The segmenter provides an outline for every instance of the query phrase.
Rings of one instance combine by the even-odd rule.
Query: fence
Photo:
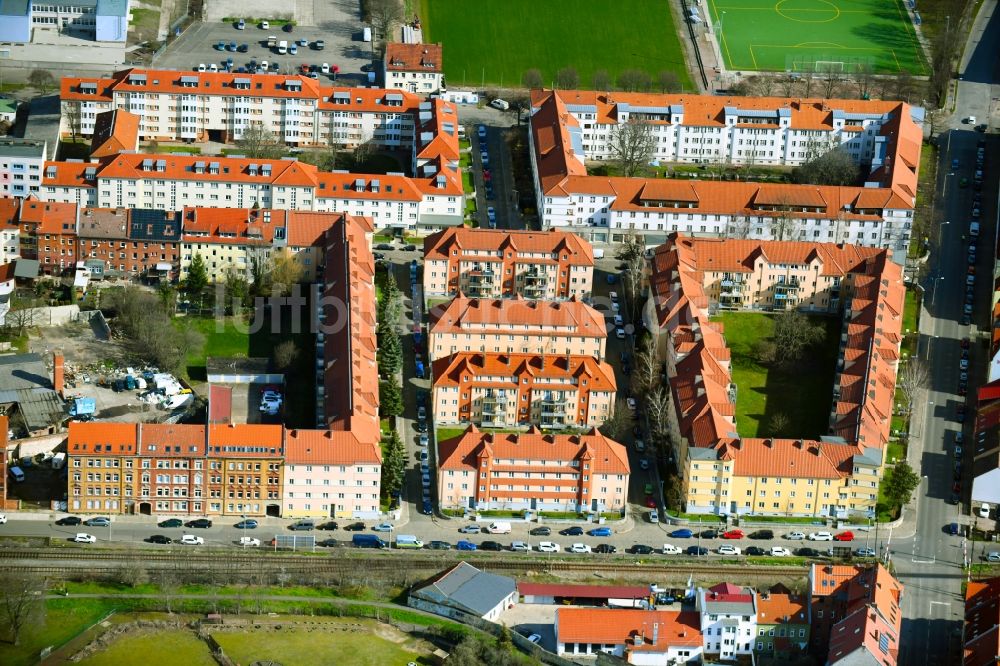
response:
[[[710,91],[709,83],[704,64],[702,59],[699,45],[693,22],[688,20],[689,12],[689,6],[687,0],[681,0],[682,17],[681,18],[687,26],[692,45],[692,49],[696,59],[703,84],[703,90]]]

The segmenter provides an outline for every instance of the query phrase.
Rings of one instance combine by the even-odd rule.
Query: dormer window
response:
[[[81,83],[79,88],[80,94],[90,94],[97,95],[97,84],[93,83]]]
[[[257,176],[258,174],[259,165],[255,163],[251,163],[248,167],[248,174],[252,176]]]
[[[205,162],[201,161],[196,161],[193,167],[194,172],[200,174],[205,172],[205,168],[206,166]]]
[[[234,78],[233,87],[237,89],[242,89],[249,90],[251,86],[251,80],[248,78],[243,78],[239,77],[235,79]]]
[[[141,171],[153,171],[153,159],[143,159],[141,166]]]
[[[210,162],[208,170],[210,174],[219,174],[220,170],[220,162]]]
[[[297,79],[287,79],[284,83],[285,89],[290,91],[299,92],[301,91],[301,81]]]
[[[156,160],[156,164],[155,168],[157,172],[166,172],[166,161],[161,159]]]
[[[198,77],[194,76],[182,76],[180,79],[180,85],[183,87],[197,87],[198,83]]]

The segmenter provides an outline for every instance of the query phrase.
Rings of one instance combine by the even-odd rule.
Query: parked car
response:
[[[489,551],[498,552],[503,550],[503,546],[499,542],[493,541],[484,541],[477,547],[481,550]]]
[[[74,542],[79,543],[96,543],[96,537],[92,535],[85,533],[77,533],[73,539]]]
[[[762,556],[767,555],[767,551],[763,548],[755,546],[750,546],[745,549],[745,554],[748,556]]]
[[[571,545],[569,552],[580,554],[591,554],[591,548],[589,545],[582,543],[578,542]]]
[[[245,547],[259,547],[261,543],[260,539],[253,537],[244,536],[239,538],[239,545]]]
[[[310,531],[315,529],[315,522],[311,520],[301,520],[289,525],[288,529],[294,531]]]
[[[452,545],[446,541],[436,540],[431,540],[426,546],[426,548],[434,550],[448,550],[452,549]]]
[[[147,542],[157,544],[172,544],[172,539],[168,536],[156,534],[151,536],[146,539]]]
[[[853,532],[849,531],[845,531],[837,534],[833,538],[834,540],[839,541],[854,541],[854,536]]]
[[[205,518],[201,518],[186,522],[185,526],[191,528],[200,528],[204,529],[212,527],[212,520]]]
[[[748,537],[752,539],[763,540],[768,540],[773,539],[774,535],[773,531],[765,529],[763,530],[757,530],[753,532]]]
[[[776,557],[789,556],[792,554],[789,549],[781,546],[773,546],[770,550],[770,555]]]
[[[739,529],[733,529],[723,533],[720,538],[727,539],[741,539],[745,536],[743,531]]]
[[[458,531],[464,534],[477,534],[481,533],[481,527],[475,524],[471,524],[462,527]]]
[[[176,518],[171,518],[162,521],[158,523],[158,527],[165,528],[178,528],[183,526],[183,520]]]
[[[530,535],[535,536],[551,536],[551,528],[545,526],[541,526],[531,529],[529,532]]]
[[[814,541],[832,541],[834,537],[832,533],[823,531],[821,532],[814,532],[809,534],[808,539]]]
[[[77,516],[66,516],[59,519],[54,524],[61,526],[76,526],[82,524],[82,519]],[[160,526],[162,527],[166,526],[161,523]],[[163,521],[166,522],[172,522],[170,521]]]
[[[531,548],[529,544],[523,541],[513,541],[509,549],[514,552],[530,552]]]
[[[322,547],[337,547],[340,545],[340,541],[332,538],[328,538],[317,542],[316,545]]]
[[[204,538],[202,537],[189,534],[185,534],[180,538],[180,543],[186,545],[204,545]]]
[[[593,548],[593,553],[606,554],[613,554],[617,553],[617,549],[614,545],[605,543],[602,543]]]
[[[87,526],[98,527],[105,527],[110,526],[111,520],[107,517],[95,517],[85,520],[83,524]]]
[[[256,529],[258,526],[258,521],[253,519],[247,519],[239,522],[234,525],[235,528],[242,529]]]
[[[612,533],[610,527],[599,527],[591,529],[587,533],[588,535],[594,537],[609,537]]]
[[[459,540],[456,545],[457,550],[464,551],[477,551],[477,545],[471,541],[463,540]]]
[[[863,548],[858,548],[854,551],[854,555],[858,557],[876,557],[876,552],[874,548],[866,547],[861,547]]]
[[[538,544],[537,548],[538,552],[553,553],[557,553],[561,551],[561,547],[557,544],[553,542],[543,541]]]
[[[626,549],[626,553],[637,555],[645,555],[652,554],[655,550],[650,546],[643,544],[635,544]]]
[[[705,547],[701,547],[692,545],[686,549],[685,553],[690,556],[703,556],[708,555],[709,550]]]
[[[669,536],[673,538],[691,538],[695,535],[692,530],[686,528],[682,528],[670,532]]]
[[[718,548],[718,553],[721,555],[740,555],[742,551],[738,547],[726,544],[728,545],[723,545]]]
[[[347,531],[361,531],[365,530],[366,526],[363,522],[355,522],[343,527]]]
[[[802,557],[819,557],[820,553],[816,549],[808,547],[803,547],[795,550],[795,555]]]
[[[560,535],[567,536],[579,536],[584,534],[584,530],[578,526],[573,526],[564,529],[560,531]]]

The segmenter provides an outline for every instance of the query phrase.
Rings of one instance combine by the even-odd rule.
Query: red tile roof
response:
[[[348,219],[353,220],[353,217],[344,213],[330,212],[287,211],[287,222],[286,237],[288,246],[293,248],[314,247],[321,248],[327,231],[334,225]]]
[[[114,178],[131,180],[154,179],[187,180],[210,182],[231,182],[254,183],[316,188],[317,182],[317,170],[315,166],[293,160],[274,160],[231,157],[211,157],[175,154],[157,155],[121,153],[113,157],[105,159],[99,169],[97,177],[103,179]],[[163,162],[164,171],[156,171],[156,162]],[[270,175],[264,175],[263,166],[270,167]],[[149,170],[143,170],[143,163],[152,164]],[[218,165],[217,171],[213,174],[210,167],[214,164]],[[251,166],[257,166],[255,174],[251,172]]]
[[[540,301],[528,300],[518,297],[506,299],[478,299],[468,298],[461,295],[451,300],[444,308],[437,308],[431,312],[430,332],[434,334],[458,332],[487,331],[501,333],[506,332],[496,327],[502,325],[541,327],[521,330],[515,333],[543,336],[607,337],[605,318],[592,307],[574,298],[564,301]]]
[[[757,616],[758,624],[805,624],[809,622],[808,611],[808,598],[804,595],[771,591],[758,594],[757,602]]]
[[[419,163],[440,158],[456,165],[460,157],[460,146],[458,134],[459,122],[456,105],[439,98],[435,98],[421,104],[418,113],[416,134],[416,158]]]
[[[275,209],[224,208],[185,207],[183,213],[183,241],[191,242],[248,245],[271,245],[277,228],[286,228],[288,211]]]
[[[206,426],[194,424],[163,424],[147,423],[140,425],[140,455],[145,456],[204,457],[206,449]]]
[[[864,453],[864,449],[855,443],[784,439],[743,438],[721,441],[718,446],[719,460],[733,460],[734,475],[747,477],[780,476],[784,477],[837,479],[849,477],[853,471],[853,458]],[[775,460],[782,460],[781,470],[775,470]]]
[[[214,384],[210,384],[209,389],[208,412],[208,423],[213,424],[227,424],[232,422],[232,388],[228,386],[223,386]]]
[[[703,641],[699,613],[692,611],[677,611],[568,607],[556,609],[557,643],[626,644],[626,651],[666,652],[670,647],[700,647]],[[643,639],[636,645],[636,636]]]
[[[100,422],[96,421],[90,422],[70,421],[68,430],[67,451],[68,456],[95,455],[128,455],[133,456],[138,454],[138,423]]]
[[[353,432],[328,430],[287,430],[284,445],[285,464],[347,465],[370,464],[381,464],[382,458],[379,442],[370,438],[362,441]]]
[[[138,142],[141,117],[121,109],[98,113],[94,125],[91,147],[91,158],[97,158],[111,156],[123,151],[134,151],[138,149]]]
[[[257,424],[213,424],[208,426],[208,457],[261,458],[280,457],[283,437],[283,429],[282,425]]]
[[[593,248],[590,243],[573,233],[552,230],[543,232],[477,229],[462,227],[452,227],[433,233],[424,239],[424,261],[463,259],[466,252],[490,251],[497,252],[513,252],[516,257],[522,253],[538,253],[555,254],[565,252],[568,256],[568,265],[594,266]],[[556,262],[532,256],[528,261],[535,263]],[[457,256],[452,256],[452,252],[458,252]]]
[[[980,581],[970,581],[967,586],[965,596],[963,666],[995,666],[1000,650],[1000,578],[992,578]]]
[[[77,205],[73,203],[44,202],[37,200],[33,195],[23,200],[20,210],[20,223],[36,224],[35,232],[41,234],[76,234],[77,214]]]
[[[565,463],[590,457],[594,473],[613,474],[628,474],[630,470],[627,453],[623,445],[606,437],[595,429],[579,435],[559,435],[543,434],[534,427],[523,433],[485,433],[470,425],[462,435],[439,443],[439,466],[441,470],[456,469],[477,470],[479,455],[500,459],[528,459],[536,461],[553,461]]]
[[[443,50],[441,44],[427,44],[423,43],[409,44],[391,42],[386,45],[384,60],[387,71],[409,71],[443,73]]]
[[[535,389],[552,380],[577,379],[576,391],[617,391],[614,369],[606,362],[601,362],[591,356],[541,355],[536,354],[461,352],[435,360],[433,366],[434,386],[481,386],[522,384],[522,379],[529,379]],[[507,381],[497,382],[481,378],[503,376]],[[574,388],[564,384],[552,385],[567,389]],[[583,387],[582,380],[587,380],[587,385]]]

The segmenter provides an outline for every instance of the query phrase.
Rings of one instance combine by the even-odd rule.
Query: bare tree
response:
[[[36,326],[39,322],[39,310],[28,303],[20,304],[15,299],[11,304],[11,308],[7,313],[5,319],[5,327],[14,332],[16,338],[24,335],[26,331]]]
[[[772,76],[764,74],[755,77],[753,81],[753,89],[759,96],[772,96],[776,82]]]
[[[633,393],[637,395],[645,395],[656,387],[660,381],[660,364],[655,345],[651,338],[647,338],[646,343],[636,352],[633,371],[631,377],[631,385]]]
[[[906,361],[897,377],[897,385],[904,394],[907,400],[907,413],[912,412],[912,408],[921,391],[929,385],[930,375],[928,366],[921,362],[919,358],[912,357]]]
[[[642,305],[640,298],[643,284],[645,264],[644,256],[645,248],[643,240],[637,235],[633,233],[626,236],[616,252],[618,259],[626,264],[623,273],[623,286],[631,321],[639,321]]]
[[[579,76],[576,69],[572,67],[566,67],[559,70],[556,75],[556,84],[558,88],[568,90],[577,89],[579,86]]]
[[[129,553],[129,555],[124,561],[119,572],[119,582],[129,587],[135,587],[148,581],[148,573],[142,564],[142,560],[138,553]]]
[[[518,126],[521,124],[522,116],[530,107],[530,98],[525,94],[515,93],[507,98],[508,104],[507,114],[509,113],[516,116]]]
[[[9,638],[8,642],[14,645],[19,645],[23,627],[43,613],[44,607],[43,603],[44,583],[39,577],[11,572],[6,572],[0,575],[0,625],[6,626]]]
[[[658,450],[662,450],[669,440],[669,422],[670,396],[668,391],[663,386],[657,386],[646,396],[645,405],[646,412],[650,427],[650,435],[653,446]]]
[[[236,141],[236,145],[246,157],[258,159],[276,159],[282,156],[283,150],[275,135],[260,122],[255,122],[247,127],[243,132],[241,138]]]
[[[523,85],[529,89],[536,89],[541,88],[544,86],[542,74],[539,69],[535,68],[527,69],[522,78]]]
[[[813,86],[815,82],[815,76],[810,72],[804,72],[802,75],[802,79],[804,86],[804,97],[811,97],[813,90]]]
[[[42,95],[46,95],[56,87],[56,79],[50,71],[36,68],[31,71],[28,76],[28,82],[31,86],[40,91]]]
[[[859,167],[850,154],[839,148],[834,148],[830,150],[823,150],[823,145],[809,146],[806,153],[813,152],[813,156],[807,157],[807,161],[794,170],[793,175],[796,182],[820,185],[836,185],[841,186],[852,185],[858,182],[861,173]]]
[[[789,73],[779,79],[780,88],[783,96],[788,97],[792,97],[795,86],[796,79],[792,77],[790,73]]]
[[[356,145],[353,152],[353,157],[355,164],[355,169],[363,171],[364,165],[374,154],[376,150],[376,146],[371,137],[365,138]]]
[[[298,350],[294,341],[290,340],[286,340],[275,346],[272,353],[275,368],[279,370],[289,370],[298,356]]]
[[[890,79],[890,83],[893,97],[901,101],[909,102],[910,97],[913,92],[915,85],[913,78],[907,70],[903,69],[895,76]]]
[[[681,91],[681,83],[676,73],[670,70],[661,70],[657,76],[657,80],[661,93],[675,93]]]
[[[771,235],[773,240],[782,241],[793,238],[795,229],[798,221],[792,214],[790,210],[779,210],[774,212],[770,225]]]
[[[399,0],[364,0],[363,7],[363,13],[367,20],[375,31],[375,38],[381,45],[392,40],[391,33],[396,25],[402,22],[404,15],[403,3]]]
[[[731,215],[727,220],[726,229],[724,233],[726,238],[745,239],[749,238],[752,228],[753,218],[747,214]]]
[[[651,82],[649,74],[642,70],[634,69],[628,69],[621,72],[618,77],[618,87],[629,92],[647,90]]]
[[[71,101],[63,104],[63,111],[73,142],[77,142],[81,133],[81,122],[82,116],[79,102]]]
[[[598,91],[609,91],[611,88],[611,83],[612,81],[610,75],[606,69],[600,69],[595,71],[592,77],[592,87]]]
[[[652,159],[656,144],[652,129],[648,123],[630,118],[628,122],[620,123],[612,130],[610,141],[611,156],[618,164],[622,175],[626,177],[633,177],[639,174]]]
[[[809,349],[821,341],[825,334],[822,327],[814,323],[805,315],[795,310],[786,310],[775,317],[772,341],[779,352],[775,360],[782,365],[790,365],[798,362]]]
[[[301,281],[304,273],[304,268],[292,253],[285,248],[273,253],[270,260],[268,272],[272,289],[282,295],[288,294],[293,286]]]
[[[863,63],[858,67],[853,76],[854,82],[857,88],[860,99],[869,99],[873,90],[875,81],[874,71],[871,65],[867,63]]]
[[[824,94],[825,98],[830,98],[834,97],[834,93],[842,80],[843,80],[843,76],[841,72],[831,69],[823,74]]]
[[[790,418],[784,412],[777,412],[772,415],[768,422],[768,426],[769,435],[773,437],[782,437],[788,435],[788,429],[791,424]]]
[[[600,432],[607,437],[615,440],[619,440],[626,436],[631,427],[631,414],[624,399],[620,398],[615,402],[613,414],[599,427]]]

